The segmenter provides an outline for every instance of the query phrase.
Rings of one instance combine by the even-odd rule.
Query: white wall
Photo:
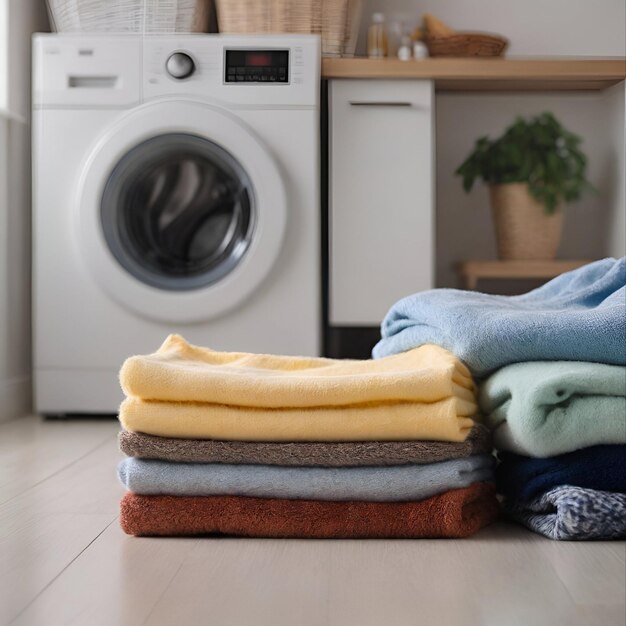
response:
[[[29,148],[30,135],[28,125],[0,116],[0,420],[26,413],[30,405],[30,237],[30,198],[29,179],[30,175]]]
[[[460,178],[453,173],[471,150],[477,137],[486,134],[494,136],[502,132],[517,114],[532,115],[546,110],[553,111],[565,126],[584,137],[583,149],[589,156],[588,177],[598,190],[598,194],[588,193],[578,202],[570,204],[566,209],[564,233],[559,252],[560,258],[600,258],[611,253],[609,242],[610,227],[617,209],[615,189],[618,174],[614,155],[616,150],[612,123],[606,114],[607,100],[605,94],[592,92],[584,94],[438,94],[436,119],[437,150],[436,161],[437,185],[437,286],[458,286],[454,266],[459,260],[497,258],[487,188],[478,183],[469,195],[462,190]]]
[[[411,0],[364,0],[364,16],[358,48],[363,52],[365,48],[364,33],[372,11],[383,11],[388,17],[403,15],[414,24],[421,20],[421,15],[428,13],[435,15],[457,30],[478,30],[499,33],[511,40],[508,55],[527,56],[624,56],[626,52],[626,2],[621,0]]]
[[[624,195],[623,186],[624,176],[623,135],[614,131],[624,125],[623,86],[614,87],[621,93],[547,94],[438,93],[437,98],[436,142],[437,164],[437,286],[458,286],[454,266],[459,260],[496,258],[495,243],[486,190],[478,186],[469,196],[463,192],[459,178],[453,174],[480,135],[496,136],[518,115],[526,116],[550,110],[568,127],[582,136],[589,161],[588,176],[600,192],[597,196],[589,195],[567,209],[565,230],[559,256],[563,258],[592,258],[619,253],[622,240],[617,231],[623,231]],[[364,0],[364,17],[358,49],[363,54],[365,47],[365,30],[372,11],[384,11],[389,21],[402,16],[416,24],[423,13],[431,12],[458,30],[482,30],[500,33],[510,39],[509,56],[626,56],[626,2],[622,0],[523,0]]]
[[[8,1],[2,0],[0,2],[0,111],[6,111],[8,103],[8,46],[9,42],[8,29]]]
[[[30,36],[32,32],[48,28],[44,0],[0,0],[0,421],[28,412],[31,397],[30,336],[30,154]]]
[[[611,256],[618,257],[626,255],[626,81],[607,90],[606,99],[608,126],[613,129],[622,129],[622,132],[612,132],[608,142],[610,153],[609,176],[609,182],[614,203],[614,210],[608,225],[608,251]]]
[[[45,0],[0,0],[0,110],[8,111],[15,116],[28,120],[30,116],[30,65],[31,33],[49,30]]]

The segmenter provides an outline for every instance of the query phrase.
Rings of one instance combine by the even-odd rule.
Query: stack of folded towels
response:
[[[217,352],[187,344],[180,336],[170,336],[155,354],[128,358],[119,375],[126,398],[120,409],[120,449],[128,456],[119,466],[119,477],[128,490],[121,503],[121,526],[132,535],[173,535],[222,534],[259,537],[466,537],[496,518],[499,509],[494,488],[492,446],[487,428],[472,421],[477,411],[474,382],[467,368],[448,351],[436,346],[425,346],[377,361],[354,361]]]
[[[505,498],[504,504],[511,516],[534,530],[556,539],[618,538],[626,535],[626,399],[626,367],[598,363],[557,361],[520,363],[503,368],[487,380],[481,391],[481,402],[487,424],[492,428],[500,462],[497,473],[498,489]]]
[[[523,296],[507,297],[452,290],[437,290],[408,297],[394,306],[383,323],[383,338],[373,353],[379,357],[433,343],[448,349],[464,361],[476,377],[483,380],[478,398],[487,425],[491,428],[500,461],[497,471],[497,483],[508,514],[530,528],[553,539],[605,539],[626,537],[626,319],[626,258],[601,260],[564,275]]]

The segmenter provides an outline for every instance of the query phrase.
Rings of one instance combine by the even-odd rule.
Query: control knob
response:
[[[195,65],[193,59],[187,54],[183,52],[173,52],[168,58],[166,62],[166,69],[170,76],[176,79],[183,79],[188,77],[195,71]]]

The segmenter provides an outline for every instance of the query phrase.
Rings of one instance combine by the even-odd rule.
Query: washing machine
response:
[[[169,333],[179,332],[192,342],[219,350],[308,355],[319,355],[321,340],[319,157],[320,42],[316,36],[301,35],[241,36],[203,35],[35,35],[33,39],[33,301],[35,410],[42,414],[114,414],[122,398],[116,374],[127,355],[153,352]]]

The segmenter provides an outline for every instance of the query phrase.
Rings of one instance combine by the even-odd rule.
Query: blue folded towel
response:
[[[626,494],[599,491],[570,486],[561,486],[546,492],[532,501],[527,503],[512,505],[505,501],[504,506],[506,512],[514,519],[536,532],[556,540],[613,539],[626,538]]]
[[[505,365],[517,362],[543,360],[576,360],[626,365],[626,257],[617,260],[609,258],[592,263],[556,278],[539,288],[521,296],[497,296],[459,290],[439,289],[415,294],[401,300],[392,307],[382,323],[382,340],[374,347],[373,356],[377,358],[405,351],[424,344],[432,343],[448,349],[465,362],[476,376],[481,377]]]
[[[312,467],[287,467],[260,465],[243,465],[179,463],[131,458],[124,459],[118,466],[119,478],[126,488],[135,493],[147,495],[204,496],[229,495],[269,498],[349,501],[417,501],[454,489],[466,487],[475,482],[494,482],[492,455],[476,455],[465,458],[430,464],[381,467],[320,468]]]
[[[603,491],[618,492],[626,492],[626,445],[600,445],[549,458],[542,459],[525,457],[513,453],[499,452],[498,457],[502,460],[496,470],[496,482],[499,492],[512,501],[530,500],[544,492],[561,485],[567,485]]]

